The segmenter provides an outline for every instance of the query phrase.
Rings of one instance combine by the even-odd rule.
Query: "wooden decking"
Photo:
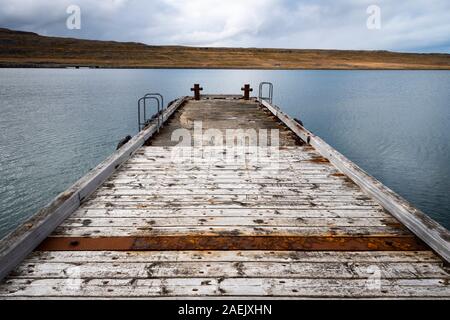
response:
[[[298,137],[282,123],[267,109],[258,107],[254,100],[250,101],[243,100],[235,96],[230,96],[224,99],[220,97],[211,96],[210,99],[198,101],[192,100],[184,107],[176,111],[174,116],[170,118],[160,133],[151,139],[148,144],[152,146],[174,146],[178,144],[178,141],[172,141],[171,137],[174,130],[182,128],[194,134],[194,122],[201,123],[203,132],[209,129],[220,130],[225,138],[227,129],[256,130],[264,129],[268,130],[279,129],[279,145],[284,146],[293,146],[303,144]],[[210,146],[213,142],[203,139],[203,146]],[[191,145],[194,147],[194,138]]]
[[[221,97],[209,96],[199,101],[189,100],[173,112],[160,132],[151,137],[124,162],[69,216],[0,284],[0,298],[48,297],[143,298],[256,297],[260,298],[361,297],[379,298],[412,297],[450,298],[449,274],[442,259],[429,248],[434,242],[418,236],[405,227],[402,214],[393,214],[368,192],[333,164],[334,154],[325,155],[312,146],[317,142],[305,143],[286,123],[276,110],[259,103],[255,100],[245,101],[233,96]],[[180,160],[177,141],[172,141],[172,133],[179,128],[194,134],[195,121],[201,121],[202,134],[213,128],[223,133],[228,129],[257,130],[266,129],[279,131],[278,147],[269,149],[269,155],[255,157],[247,152],[242,158],[211,157],[206,151],[212,142],[209,136],[193,136],[188,156]],[[449,234],[438,225],[437,231],[444,238]],[[223,147],[222,155],[230,151]]]

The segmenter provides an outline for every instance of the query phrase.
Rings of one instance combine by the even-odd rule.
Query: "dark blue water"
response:
[[[202,84],[205,93],[240,93],[241,84],[250,83],[256,88],[259,81],[272,81],[275,87],[274,102],[289,114],[302,120],[305,126],[317,134],[364,169],[445,226],[450,229],[450,71],[286,71],[208,70],[93,70],[43,69],[0,69],[0,237],[9,232],[114,151],[118,141],[125,136],[137,133],[137,98],[150,91],[162,92],[167,102],[182,95],[191,95],[189,88],[197,82]]]

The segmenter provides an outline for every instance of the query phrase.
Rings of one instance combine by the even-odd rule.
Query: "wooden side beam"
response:
[[[157,132],[158,126],[155,120],[151,125],[148,126],[134,137],[127,143],[83,177],[67,190],[59,195],[48,205],[39,211],[27,221],[14,231],[1,240],[0,245],[0,281],[13,269],[45,239],[49,236],[52,231],[76,210],[85,199],[89,196],[123,163],[132,156],[135,151],[139,148],[152,136]],[[182,105],[187,101],[188,97],[183,97],[172,103],[163,113],[163,123]]]
[[[407,201],[356,165],[329,145],[319,137],[309,131],[289,116],[276,107],[270,104],[263,99],[260,104],[265,107],[298,136],[317,150],[322,156],[326,158],[343,173],[345,174],[363,190],[381,205],[412,232],[429,246],[448,263],[450,263],[450,232],[445,228],[424,213],[413,206]]]

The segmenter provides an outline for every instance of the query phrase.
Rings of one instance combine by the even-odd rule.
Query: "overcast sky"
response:
[[[296,48],[349,49],[365,49],[425,52],[450,52],[450,0],[368,0],[320,0],[316,1],[274,0],[124,0],[0,0],[0,27],[37,32],[44,35],[63,36],[92,39],[142,42],[149,44],[172,44],[202,46],[273,47]],[[69,15],[65,11],[69,5],[78,5],[81,10],[81,29],[69,30],[66,26],[66,21]],[[371,15],[366,12],[370,5],[377,5],[380,9],[380,29],[369,29],[366,22]]]

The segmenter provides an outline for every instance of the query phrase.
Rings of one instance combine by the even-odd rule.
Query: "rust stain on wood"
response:
[[[345,177],[346,175],[342,173],[338,172],[334,173],[332,173],[331,176],[340,177]]]
[[[426,249],[425,245],[415,236],[360,236],[356,237],[350,236],[230,236],[154,236],[104,237],[49,237],[36,250],[41,251],[99,251],[110,250],[125,251],[140,250],[177,250],[295,250],[318,251],[413,251]]]
[[[320,163],[322,164],[329,163],[331,162],[327,159],[321,156],[316,156],[309,160],[310,162],[315,163]]]

